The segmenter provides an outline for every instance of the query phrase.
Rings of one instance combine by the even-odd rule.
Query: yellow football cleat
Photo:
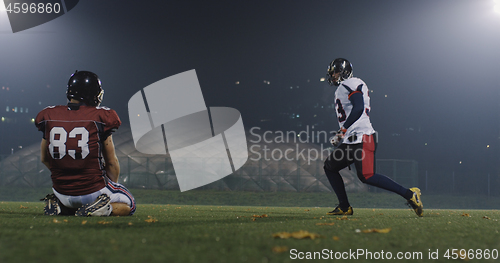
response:
[[[351,206],[350,205],[346,211],[337,206],[333,211],[327,213],[327,215],[353,215],[353,210]]]
[[[410,188],[409,190],[413,192],[413,196],[412,198],[408,200],[408,203],[419,217],[422,217],[423,215],[423,204],[421,200],[421,194],[420,189],[415,187],[416,188]]]

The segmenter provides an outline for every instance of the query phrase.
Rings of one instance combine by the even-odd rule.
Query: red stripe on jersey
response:
[[[354,94],[359,93],[364,94],[360,91],[355,91],[351,92],[348,96],[348,99],[350,99],[350,97]]]
[[[368,179],[373,176],[374,172],[375,173],[374,169],[375,165],[374,160],[375,162],[375,145],[374,136],[372,135],[363,135],[363,143],[362,170],[363,178]]]

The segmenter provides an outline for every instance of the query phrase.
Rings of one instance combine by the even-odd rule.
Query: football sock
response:
[[[330,183],[334,191],[337,196],[339,203],[338,207],[339,206],[342,210],[346,209],[350,206],[346,192],[344,182],[339,172],[335,172],[325,169],[326,176]]]
[[[406,188],[397,183],[388,177],[380,174],[375,173],[372,177],[368,178],[365,183],[396,193],[407,199],[407,200],[412,198],[413,193]],[[408,190],[411,194],[408,199]]]
[[[410,200],[413,196],[413,192],[411,190],[407,189],[407,191],[403,197],[408,200]]]

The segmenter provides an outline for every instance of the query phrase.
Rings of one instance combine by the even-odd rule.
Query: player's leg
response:
[[[353,149],[352,156],[353,156],[358,178],[364,183],[396,193],[402,196],[407,199],[411,198],[412,192],[408,189],[400,185],[388,177],[387,176],[375,173],[375,168],[376,164],[375,159],[376,142],[374,136],[375,135],[364,135],[363,142],[359,144],[353,145]]]
[[[134,197],[126,187],[118,183],[116,183],[110,180],[107,180],[107,186],[100,191],[110,196],[112,208],[111,216],[124,216],[133,215],[136,209],[136,205]]]
[[[76,213],[77,216],[127,216],[132,215],[135,211],[135,199],[128,189],[119,183],[114,183],[106,177],[106,186],[99,191],[88,196],[90,197],[84,199],[87,204],[80,207]],[[92,203],[88,203],[88,198],[95,199]],[[99,195],[96,198],[95,195]]]
[[[131,208],[128,204],[124,203],[118,203],[114,202],[116,203],[111,203],[112,209],[111,216],[129,216],[130,214]]]
[[[422,216],[423,212],[422,209],[423,205],[420,199],[420,190],[417,188],[408,189],[384,175],[375,173],[375,169],[376,161],[375,163],[376,139],[376,134],[372,135],[364,135],[363,142],[355,146],[354,155],[354,161],[357,172],[358,178],[364,183],[383,189],[396,193],[406,199],[418,215]]]
[[[346,191],[344,182],[339,172],[341,170],[349,165],[346,156],[346,149],[347,145],[340,145],[342,146],[334,150],[324,162],[324,170],[328,180],[330,183],[339,201],[339,205],[332,211],[328,213],[332,215],[341,214],[353,214],[352,209],[349,203]]]
[[[60,193],[53,189],[55,195],[60,202],[61,206],[68,208],[68,215],[85,216],[109,216],[112,211],[111,200],[109,196],[105,193],[103,194],[100,190],[90,194],[78,196],[74,196],[64,195]]]

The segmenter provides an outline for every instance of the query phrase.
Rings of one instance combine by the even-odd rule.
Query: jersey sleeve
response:
[[[351,101],[352,107],[351,111],[345,122],[343,126],[344,126],[345,129],[349,129],[350,126],[360,118],[363,113],[364,107],[364,102],[362,93],[359,91],[353,91],[349,96],[349,100]]]
[[[347,98],[350,102],[352,106],[350,113],[343,125],[343,128],[348,129],[355,122],[360,118],[362,114],[364,109],[363,90],[364,83],[362,83],[353,88],[349,87],[348,85],[342,84],[343,87],[347,90],[348,94]]]
[[[113,110],[108,108],[104,110],[104,113],[102,117],[102,121],[104,124],[104,128],[103,133],[104,137],[103,140],[104,140],[108,137],[120,127],[121,123],[121,121],[117,113]]]
[[[38,129],[38,130],[42,132],[43,136],[42,138],[46,139],[45,134],[45,128],[46,120],[48,120],[48,112],[46,107],[45,109],[44,109],[38,113],[35,119],[35,125]]]

